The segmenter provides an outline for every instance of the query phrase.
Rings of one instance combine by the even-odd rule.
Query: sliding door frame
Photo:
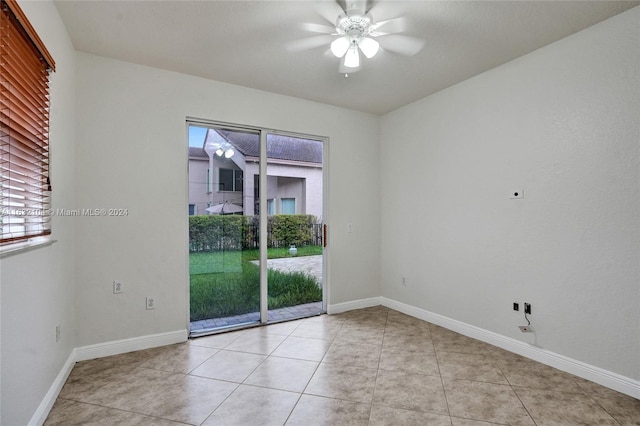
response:
[[[262,243],[267,241],[267,218],[268,212],[267,201],[267,135],[270,134],[312,140],[322,143],[322,178],[323,182],[322,199],[322,221],[324,225],[323,242],[322,299],[322,309],[326,314],[328,306],[329,291],[328,232],[328,216],[329,168],[327,159],[329,158],[329,141],[328,137],[266,128],[191,117],[186,117],[186,136],[188,141],[189,127],[192,125],[204,127],[219,128],[259,134],[260,140],[259,183],[259,195],[260,199],[259,210],[259,238],[261,242],[259,247],[260,269],[260,324],[269,323],[268,314],[267,249],[267,245]],[[189,256],[188,249],[186,254],[187,276],[186,282],[187,304],[186,316],[187,320],[187,329],[190,330],[190,295]],[[224,332],[238,328],[245,328],[246,324],[235,327],[225,328]],[[188,188],[188,179],[185,179],[186,185],[186,193],[184,198],[188,199],[189,195]],[[188,149],[185,163],[187,167],[186,177],[188,175]],[[185,221],[188,231],[188,214]],[[187,242],[189,238],[188,232],[186,232]]]

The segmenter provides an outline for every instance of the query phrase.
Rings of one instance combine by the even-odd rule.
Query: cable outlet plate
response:
[[[526,333],[534,332],[533,327],[531,326],[519,326],[519,330],[520,328],[521,332]]]

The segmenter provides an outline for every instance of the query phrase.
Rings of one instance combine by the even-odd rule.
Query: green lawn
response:
[[[237,315],[259,310],[259,267],[250,262],[259,258],[259,250],[246,250],[229,252],[195,253],[190,254],[190,309],[191,321]],[[268,309],[274,309],[322,300],[322,291],[316,279],[299,272],[286,273],[268,270]],[[322,254],[322,247],[318,246],[298,247],[298,256],[317,255]],[[289,257],[288,248],[268,249],[268,258],[278,258]]]

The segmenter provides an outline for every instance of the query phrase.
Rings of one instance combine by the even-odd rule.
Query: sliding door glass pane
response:
[[[256,204],[253,176],[259,174],[259,134],[216,127],[190,125],[189,131],[189,223],[190,297],[191,331],[194,335],[212,330],[260,321],[260,276],[258,262],[258,217],[254,215]]]
[[[269,215],[268,220],[268,258],[267,262],[268,274],[268,321],[276,321],[318,314],[322,312],[323,288],[322,280],[323,266],[322,223],[323,205],[323,142],[277,134],[267,134],[267,195]]]

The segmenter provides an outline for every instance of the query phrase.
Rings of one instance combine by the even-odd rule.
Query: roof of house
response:
[[[193,157],[201,157],[204,159],[208,159],[208,156],[204,149],[199,147],[189,147],[189,152],[188,154],[190,158]]]
[[[272,134],[267,134],[267,158],[274,159],[302,162],[322,164],[323,146],[320,141]],[[260,157],[259,140],[259,135],[250,133],[227,130],[215,129],[209,129],[209,131],[215,131],[235,147],[234,148],[246,157]],[[189,147],[189,158],[193,157],[207,159],[208,156],[202,147]]]

